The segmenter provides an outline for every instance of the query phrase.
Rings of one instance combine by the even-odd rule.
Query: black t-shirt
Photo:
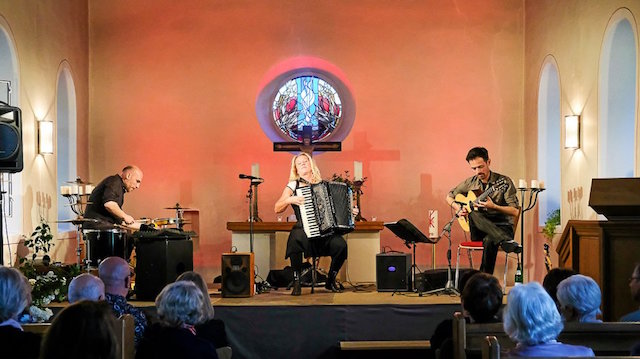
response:
[[[98,227],[106,225],[110,225],[122,222],[122,218],[117,218],[110,213],[104,206],[105,203],[112,201],[117,203],[121,209],[124,202],[125,187],[122,179],[118,174],[110,176],[101,181],[92,192],[89,198],[90,205],[88,203],[85,213],[85,218],[92,218],[101,221],[97,224],[93,224],[85,227]]]

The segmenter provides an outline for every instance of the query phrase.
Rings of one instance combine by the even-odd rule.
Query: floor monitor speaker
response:
[[[412,291],[411,276],[411,253],[382,253],[377,255],[376,256],[376,283],[378,292],[389,291]]]
[[[254,268],[254,253],[224,253],[222,256],[222,263],[221,267],[222,271],[222,297],[249,297],[254,295],[255,291],[254,279],[255,275]]]

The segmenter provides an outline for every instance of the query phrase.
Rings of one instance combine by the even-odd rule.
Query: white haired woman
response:
[[[179,281],[166,285],[156,299],[156,306],[160,323],[154,324],[145,331],[144,336],[138,347],[136,354],[136,359],[145,359],[182,358],[205,359],[217,358],[216,350],[212,342],[197,336],[195,326],[203,316],[203,296],[200,290],[194,283],[187,281]]]
[[[538,282],[532,282],[527,284],[514,287],[509,293],[503,317],[504,328],[506,333],[517,345],[509,354],[510,356],[529,357],[593,357],[595,353],[588,347],[564,344],[557,342],[556,338],[563,328],[562,320],[555,304],[543,287]]]
[[[0,349],[3,357],[12,358],[38,358],[40,350],[40,344],[41,338],[36,334],[24,332],[18,321],[19,315],[31,304],[31,287],[27,280],[21,272],[14,268],[0,266]]]
[[[210,340],[214,345],[217,348],[225,347],[229,345],[227,340],[224,322],[221,320],[214,318],[214,309],[210,301],[206,283],[202,276],[198,273],[193,271],[188,271],[181,274],[175,281],[189,281],[194,283],[200,290],[203,295],[203,316],[196,326],[196,330],[197,336]]]
[[[576,274],[560,282],[557,288],[557,296],[561,314],[566,322],[593,322],[591,323],[603,322],[596,317],[600,313],[601,297],[601,291],[597,283],[591,278],[587,276]]]
[[[331,256],[331,264],[325,288],[333,292],[340,292],[340,288],[335,281],[338,272],[347,258],[347,243],[341,235],[335,235],[310,241],[303,230],[301,213],[299,207],[304,205],[305,197],[296,195],[296,189],[322,182],[320,172],[309,154],[303,152],[292,158],[289,180],[281,196],[275,204],[274,210],[277,214],[285,211],[290,204],[294,210],[297,221],[290,233],[288,240],[285,258],[289,258],[294,272],[294,283],[291,295],[301,296],[300,272],[303,260],[303,253],[309,258],[311,251],[318,256]],[[353,207],[353,213],[357,215],[358,209]]]

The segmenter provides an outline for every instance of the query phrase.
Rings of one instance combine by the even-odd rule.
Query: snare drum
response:
[[[126,231],[115,229],[104,230],[88,229],[83,231],[84,239],[86,246],[86,259],[89,267],[97,267],[101,261],[108,257],[113,256],[121,257],[126,260],[128,259],[128,245]]]

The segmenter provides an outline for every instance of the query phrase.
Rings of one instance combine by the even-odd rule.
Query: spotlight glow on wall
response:
[[[564,117],[565,133],[565,149],[580,149],[580,115],[568,115]]]
[[[38,141],[39,147],[39,153],[44,155],[45,154],[53,154],[53,122],[49,121],[39,121]]]

